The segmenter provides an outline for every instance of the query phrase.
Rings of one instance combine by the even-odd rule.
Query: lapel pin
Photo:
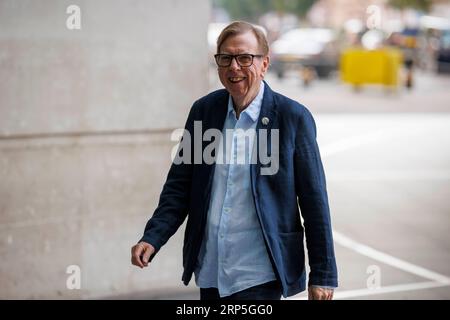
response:
[[[269,122],[269,118],[265,117],[264,116],[261,120],[263,125],[268,125]]]

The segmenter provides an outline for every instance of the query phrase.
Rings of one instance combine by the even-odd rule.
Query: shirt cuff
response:
[[[311,287],[314,287],[328,289],[333,289],[333,290],[337,288],[333,286],[327,286],[315,285],[311,285]]]

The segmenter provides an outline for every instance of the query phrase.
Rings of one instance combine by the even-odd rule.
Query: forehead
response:
[[[249,31],[244,33],[236,35],[232,35],[227,38],[222,44],[219,50],[224,53],[244,53],[242,52],[251,53],[256,53],[258,50],[258,42],[256,37],[253,32]]]

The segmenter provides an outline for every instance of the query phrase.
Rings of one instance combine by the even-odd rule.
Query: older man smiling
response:
[[[149,261],[176,231],[187,217],[183,254],[183,282],[187,285],[194,274],[202,300],[221,299],[237,300],[254,299],[278,299],[296,294],[306,289],[306,277],[304,243],[306,237],[310,269],[308,289],[310,299],[327,300],[332,299],[334,288],[338,286],[329,206],[324,172],[316,139],[316,126],[311,113],[301,104],[273,91],[263,79],[269,67],[269,48],[264,32],[247,22],[234,22],[225,28],[218,38],[216,60],[220,81],[226,87],[197,100],[191,109],[185,127],[186,132],[193,136],[195,122],[202,121],[202,132],[213,128],[222,131],[232,130],[232,135],[222,135],[220,143],[231,160],[242,154],[247,155],[245,163],[223,162],[193,164],[189,162],[173,162],[160,197],[160,201],[139,242],[132,247],[132,263],[142,268],[148,266]],[[262,175],[259,169],[265,165],[258,158],[253,163],[256,149],[261,147],[259,134],[249,135],[245,144],[238,143],[239,130],[265,131],[269,137],[277,133],[277,140],[267,139],[264,146],[269,154],[276,152],[279,156],[279,168],[271,174]],[[305,221],[302,225],[300,214]]]

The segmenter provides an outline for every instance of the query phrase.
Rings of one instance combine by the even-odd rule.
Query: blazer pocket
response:
[[[280,247],[283,259],[283,263],[286,274],[286,280],[288,284],[292,284],[297,282],[300,278],[304,270],[305,257],[304,256],[303,232],[291,232],[289,233],[279,233]]]

